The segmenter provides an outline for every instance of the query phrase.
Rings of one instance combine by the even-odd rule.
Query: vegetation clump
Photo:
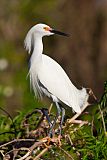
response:
[[[105,81],[104,92],[99,102],[87,108],[78,118],[81,123],[77,124],[69,123],[71,119],[65,121],[63,127],[62,133],[62,137],[59,137],[57,130],[59,123],[58,121],[54,130],[54,136],[51,138],[48,137],[49,125],[41,109],[35,109],[28,113],[20,112],[16,117],[12,118],[11,115],[1,108],[2,112],[0,120],[0,158],[3,159],[20,159],[18,160],[27,159],[25,160],[31,159],[38,160],[36,159],[57,160],[76,160],[80,159],[87,160],[93,159],[91,160],[106,160],[107,156],[107,100],[107,83]],[[49,111],[49,114],[52,119],[54,114]]]

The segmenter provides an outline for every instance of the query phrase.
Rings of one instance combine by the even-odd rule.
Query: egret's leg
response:
[[[49,136],[52,137],[52,135],[53,129],[59,116],[60,116],[61,110],[60,106],[59,106],[58,102],[56,102],[57,112],[56,116],[51,127],[49,132]]]
[[[59,103],[56,102],[57,110],[56,120],[60,115],[61,111],[61,107],[60,107]]]
[[[65,109],[61,107],[62,114],[60,124],[59,133],[61,136],[63,122],[64,121],[65,113]]]
[[[52,124],[50,118],[48,114],[48,109],[44,108],[41,109],[41,110],[43,114],[46,118],[48,122],[50,127],[52,126]]]

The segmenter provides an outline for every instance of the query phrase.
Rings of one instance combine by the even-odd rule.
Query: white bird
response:
[[[60,65],[54,60],[48,56],[44,54],[43,53],[43,45],[42,38],[45,36],[49,36],[55,34],[57,34],[66,36],[68,35],[62,32],[58,31],[57,31],[45,24],[37,24],[31,28],[27,34],[24,42],[26,50],[27,50],[30,55],[31,51],[32,53],[30,60],[30,70],[29,68],[30,83],[34,91],[35,95],[39,95],[41,98],[43,94],[44,94],[52,99],[55,103],[59,112],[60,109],[62,109],[59,105],[60,102],[62,102],[73,109],[76,113],[81,113],[81,110],[83,106],[87,105],[87,103],[89,95],[87,92],[86,88],[83,88],[80,90],[75,87],[69,78],[66,73]],[[64,115],[64,110],[63,113]]]

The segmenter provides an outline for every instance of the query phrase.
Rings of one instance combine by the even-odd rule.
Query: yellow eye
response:
[[[50,31],[50,29],[51,28],[47,27],[42,28],[46,31]]]

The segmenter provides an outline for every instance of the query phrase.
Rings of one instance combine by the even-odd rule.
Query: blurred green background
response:
[[[57,29],[71,34],[71,38],[66,38],[58,36],[53,36],[48,38],[44,37],[44,53],[45,53],[55,59],[59,63],[60,63],[76,86],[79,87],[83,86],[92,88],[97,97],[101,96],[103,92],[103,83],[107,78],[107,0],[82,0],[78,1],[74,0],[15,0],[6,1],[8,0],[1,0],[0,3],[0,107],[5,108],[11,115],[15,115],[15,111],[22,109],[26,109],[25,110],[34,108],[37,106],[43,105],[38,101],[34,98],[34,94],[30,92],[29,81],[26,77],[28,72],[28,66],[29,56],[25,50],[23,46],[23,42],[26,35],[29,29],[34,25],[38,23],[45,23]]]

